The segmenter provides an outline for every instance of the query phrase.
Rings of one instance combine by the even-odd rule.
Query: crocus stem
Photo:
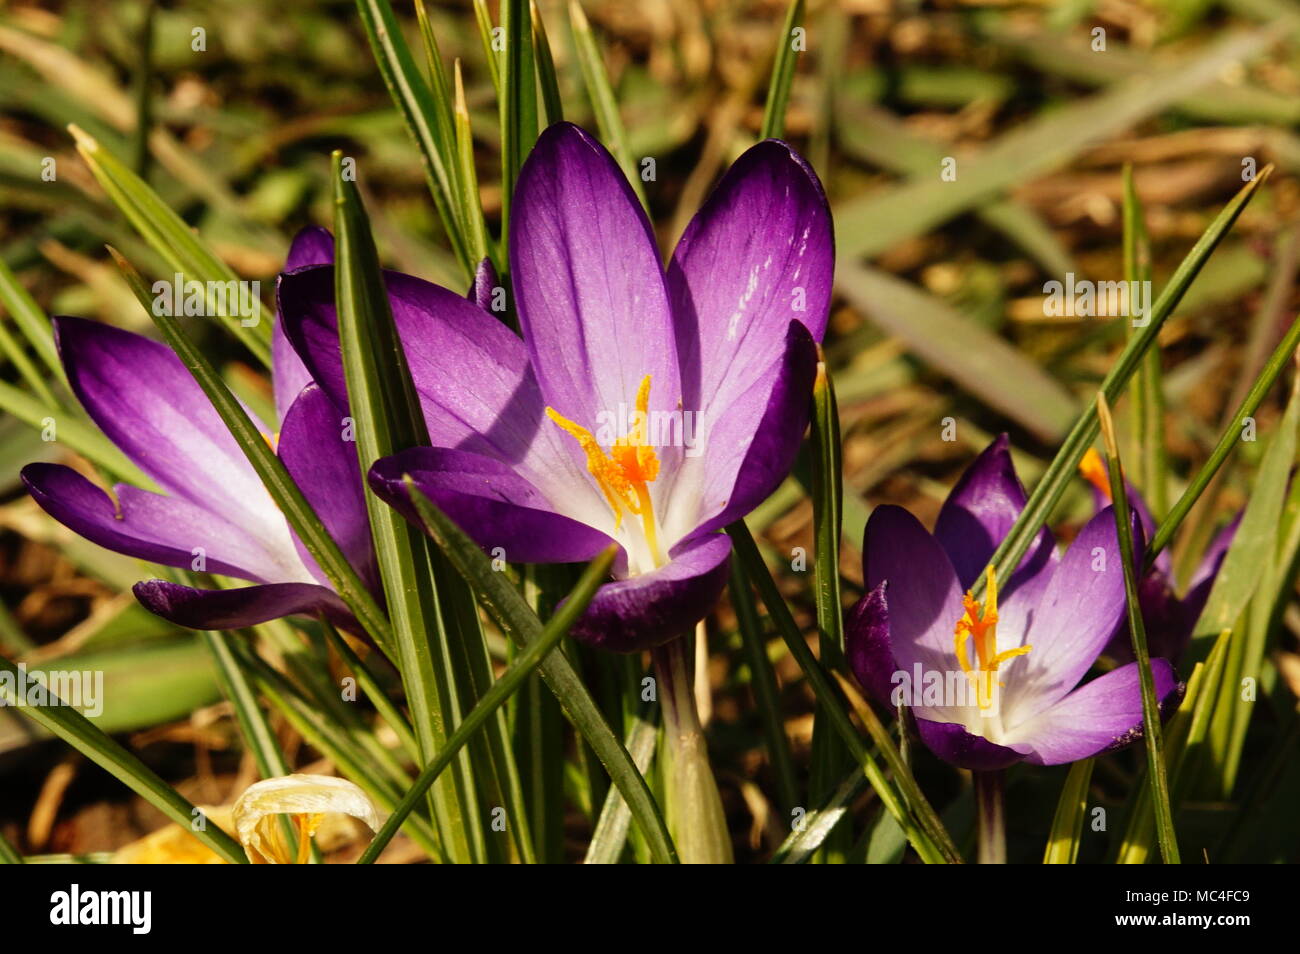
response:
[[[728,864],[733,862],[732,848],[720,797],[708,757],[706,740],[700,722],[688,667],[685,639],[677,638],[653,650],[652,654],[660,689],[667,747],[666,776],[669,822],[682,863],[710,864]]]
[[[1004,774],[1002,770],[973,773],[978,827],[978,863],[983,864],[1006,864],[1004,785]]]

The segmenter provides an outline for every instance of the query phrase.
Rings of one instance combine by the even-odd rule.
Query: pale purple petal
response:
[[[376,494],[417,525],[421,524],[403,477],[408,474],[417,488],[444,512],[488,553],[509,561],[527,563],[579,562],[592,559],[613,542],[608,535],[556,512],[543,495],[509,466],[487,457],[463,451],[424,447],[410,449],[378,461],[369,472],[369,484]]]
[[[619,652],[635,652],[654,647],[686,633],[713,608],[726,582],[730,540],[723,534],[707,534],[680,544],[671,551],[669,563],[650,572],[603,586],[572,630],[574,636],[592,646]]]
[[[867,523],[863,553],[865,584],[870,591],[887,580],[889,637],[894,658],[900,669],[910,672],[920,663],[923,673],[947,673],[957,669],[954,632],[956,623],[963,614],[960,588],[950,560],[940,545],[909,512],[897,506],[881,505],[874,510]]]
[[[466,297],[485,311],[496,314],[492,306],[496,290],[499,285],[499,278],[491,259],[485,257],[476,267],[473,284]]]
[[[580,459],[575,460],[570,451],[577,444],[545,416],[545,405],[522,342],[501,322],[461,296],[433,284],[395,272],[384,273],[394,318],[421,404],[433,446],[460,449],[495,459],[517,469],[564,512],[587,523],[612,525],[613,518]],[[314,379],[341,409],[349,406],[339,347],[332,267],[321,267],[283,276],[277,293],[288,336],[307,365]]]
[[[72,388],[98,427],[136,464],[170,494],[186,500],[238,526],[281,565],[277,579],[303,579],[307,574],[294,548],[283,518],[240,448],[196,382],[171,350],[155,341],[99,323],[75,318],[55,318],[55,329],[60,353]],[[266,433],[267,429],[254,418],[254,423]]]
[[[651,228],[624,175],[603,146],[573,124],[557,123],[541,134],[521,172],[511,207],[510,275],[524,339],[546,403],[560,414],[594,433],[606,421],[615,428],[621,411],[635,409],[638,388],[646,374],[651,376],[649,411],[667,413],[683,407],[677,355],[663,272]],[[584,459],[575,441],[569,451],[580,467]]]
[[[1107,673],[1078,688],[1029,721],[1011,728],[1007,734],[1015,747],[1026,752],[1026,760],[1034,764],[1049,765],[1072,762],[1127,745],[1143,735],[1143,717],[1139,670],[1136,662]],[[1181,691],[1170,663],[1163,659],[1152,659],[1155,695],[1163,711],[1176,702]]]
[[[1112,508],[1106,508],[1086,525],[1069,548],[1050,581],[1026,633],[1017,645],[1032,645],[1030,653],[1010,660],[1001,671],[1006,684],[1003,706],[1009,722],[1024,721],[1058,701],[1074,688],[1096,661],[1126,611],[1123,569]],[[1135,547],[1142,552],[1140,523],[1134,518]]]
[[[163,565],[198,569],[261,582],[279,578],[280,568],[245,532],[218,516],[186,500],[148,492],[126,485],[116,485],[117,508],[109,495],[75,471],[62,465],[38,463],[23,467],[22,478],[34,500],[55,519],[87,539],[110,550]]]

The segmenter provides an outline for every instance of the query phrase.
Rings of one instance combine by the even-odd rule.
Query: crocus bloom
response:
[[[56,341],[71,387],[93,421],[164,493],[154,493],[121,483],[114,488],[115,500],[70,467],[32,463],[21,474],[34,499],[54,518],[93,542],[112,550],[163,565],[203,570],[255,582],[256,586],[202,591],[158,579],[135,585],[136,596],[148,609],[178,624],[196,628],[236,628],[291,614],[324,612],[343,626],[352,622],[349,612],[295,535],[198,384],[170,348],[150,339],[86,319],[55,318]],[[375,588],[377,579],[355,445],[344,439],[344,427],[333,403],[314,385],[277,325],[273,350],[275,399],[282,426],[277,440],[265,425],[261,429],[364,581]],[[289,269],[330,259],[328,234],[315,229],[298,237],[290,253]]]
[[[1151,568],[1139,582],[1139,601],[1150,655],[1162,657],[1176,664],[1185,651],[1240,522],[1239,515],[1218,532],[1203,555],[1182,597],[1177,596],[1172,562],[1168,548],[1159,553]],[[1109,479],[1099,454],[1091,448],[1080,465],[1081,474],[1093,485],[1094,501],[1098,511],[1110,503]],[[1131,662],[1134,658],[1130,631],[1125,618],[1104,651],[1105,655],[1118,662]],[[1156,529],[1150,510],[1137,490],[1129,487],[1130,506],[1140,519],[1145,536],[1149,541]]]
[[[1087,524],[1063,556],[1057,552],[1051,532],[1044,527],[1010,580],[999,581],[990,572],[983,602],[972,600],[969,590],[1024,507],[1026,496],[1013,468],[1004,434],[971,465],[946,500],[932,536],[910,513],[896,506],[878,506],[867,523],[864,548],[864,574],[868,592],[850,614],[846,633],[849,662],[860,682],[884,705],[901,701],[911,706],[922,741],[942,759],[972,770],[996,770],[1022,760],[1037,764],[1073,762],[1131,742],[1141,735],[1143,721],[1138,668],[1134,662],[1080,685],[1126,612],[1123,571],[1112,509],[1106,508]],[[1157,699],[1166,705],[1177,700],[1180,689],[1167,660],[1152,660]]]
[[[479,306],[447,290],[395,273],[386,277],[392,308],[434,446],[409,449],[374,465],[370,487],[414,520],[404,474],[490,553],[521,563],[586,561],[615,540],[622,548],[613,582],[602,587],[573,632],[593,644],[625,652],[653,646],[682,633],[706,613],[724,586],[730,543],[718,530],[759,504],[788,472],[806,424],[819,341],[828,315],[833,263],[830,215],[820,184],[805,162],[782,142],[766,140],[739,157],[685,232],[665,275],[650,225],[622,172],[602,146],[573,124],[556,124],[541,136],[521,174],[512,204],[510,273],[523,340]],[[329,268],[287,275],[279,289],[288,335],[321,387],[346,404]]]
[[[251,862],[255,864],[273,864],[306,863],[310,855],[311,840],[327,814],[347,815],[357,818],[376,833],[383,824],[377,808],[360,788],[350,781],[332,776],[293,774],[261,780],[248,787],[234,803],[232,815],[235,831]],[[291,856],[278,818],[287,814],[298,839],[297,856]]]

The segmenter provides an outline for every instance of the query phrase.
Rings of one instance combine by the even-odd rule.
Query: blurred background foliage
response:
[[[785,132],[821,174],[836,213],[840,266],[827,352],[837,383],[845,444],[844,572],[847,598],[859,596],[861,528],[875,503],[903,503],[929,523],[956,474],[996,432],[1010,430],[1024,479],[1031,482],[1123,343],[1122,322],[1045,316],[1042,283],[1068,273],[1099,280],[1122,279],[1122,167],[1131,162],[1148,225],[1157,288],[1250,170],[1278,167],[1161,334],[1166,408],[1162,427],[1175,491],[1200,462],[1296,310],[1300,153],[1300,7],[1284,0],[1066,0],[1062,2],[810,0],[803,17],[807,44],[792,89]],[[459,288],[464,279],[437,222],[417,153],[377,71],[354,5],[346,0],[17,1],[0,11],[0,258],[48,314],[82,314],[149,334],[149,324],[102,248],[110,242],[153,278],[170,270],[131,230],[76,156],[65,126],[75,123],[144,172],[157,190],[243,278],[260,280],[266,300],[294,231],[331,220],[328,155],[335,147],[356,158],[382,259],[392,267]],[[73,536],[28,501],[16,478],[23,463],[70,456],[15,413],[18,373],[9,359],[1,365],[0,480],[0,646],[8,656],[104,669],[109,687],[101,726],[119,733],[192,799],[218,803],[255,777],[201,641],[146,614],[129,595],[140,566]],[[770,0],[583,0],[619,101],[631,156],[656,160],[646,193],[663,249],[669,249],[718,176],[756,138],[786,4]],[[0,709],[0,826],[34,853],[114,848],[157,826],[157,814]],[[711,736],[733,830],[752,858],[768,857],[788,828],[763,793],[771,790],[735,617],[726,605],[710,621]],[[471,3],[429,4],[443,58],[463,62],[484,209],[495,230],[501,209],[495,90]],[[1265,733],[1247,748],[1270,805],[1300,796],[1300,771],[1272,754],[1294,744],[1297,606],[1287,604]],[[811,548],[811,508],[798,473],[749,522],[787,569],[793,547]],[[1244,443],[1175,552],[1189,565],[1216,524],[1243,505],[1263,444]],[[566,118],[595,129],[564,3],[539,0],[558,71]],[[1012,782],[1012,838],[1042,841],[1064,770]],[[797,761],[807,764],[812,698],[778,641],[770,646]],[[270,389],[230,338],[212,330],[203,339],[238,393],[256,408],[269,407]],[[1241,826],[1231,851],[1243,857],[1296,860],[1300,823],[1274,816],[1269,830]],[[1104,760],[1093,782],[1099,800],[1129,788],[1141,755]],[[780,584],[811,626],[807,576],[787,571]],[[1067,535],[1091,507],[1082,482],[1057,516]],[[395,2],[414,50],[420,48],[412,8]],[[1280,397],[1258,413],[1261,434],[1276,426]],[[576,840],[590,826],[579,804],[567,825]],[[291,756],[301,743],[287,725],[275,724]],[[944,440],[942,420],[952,417],[957,440]],[[943,180],[944,159],[955,159],[956,179]],[[962,831],[960,799],[947,820]]]

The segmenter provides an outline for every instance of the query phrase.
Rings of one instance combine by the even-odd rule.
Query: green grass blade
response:
[[[207,310],[265,366],[270,366],[271,321],[262,319],[260,301],[256,316],[229,315],[226,289],[235,287],[238,277],[156,193],[153,189],[94,139],[75,126],[70,126],[78,152],[101,186],[138,232],[161,258],[186,279],[199,282],[203,285]],[[145,306],[151,314],[155,309]]]
[[[343,177],[339,152],[334,155],[336,261],[335,286],[340,342],[351,413],[354,420],[359,467],[364,471],[375,461],[409,447],[428,445],[428,432],[395,326],[376,251],[355,182]],[[446,742],[446,725],[458,716],[456,689],[444,647],[447,637],[433,581],[431,558],[425,537],[390,506],[367,493],[367,509],[392,626],[393,641],[422,758],[430,761]],[[484,832],[475,819],[468,759],[463,759],[455,773],[432,790],[436,822],[451,859],[461,862],[478,857]]]
[[[476,263],[490,256],[491,252],[483,214],[474,155],[474,148],[469,113],[465,98],[461,66],[459,59],[454,65],[454,131],[456,166],[456,178],[459,190],[459,206],[465,230],[465,240],[471,255]]]
[[[533,32],[537,76],[544,112],[539,124],[542,128],[563,120],[563,107],[558,78],[549,40],[541,13],[535,0],[530,0],[530,8]]]
[[[729,597],[735,611],[750,674],[750,684],[761,721],[768,754],[776,778],[778,804],[787,814],[799,805],[798,788],[790,746],[783,721],[775,673],[767,652],[767,644],[752,593],[737,562],[733,560],[730,567]]]
[[[617,788],[610,787],[584,857],[584,864],[616,864],[621,856],[628,834],[632,814]],[[646,711],[632,716],[632,725],[627,736],[626,747],[638,770],[643,775],[647,772],[655,752],[658,736],[658,729],[654,713]]]
[[[1154,304],[1147,324],[1127,344],[1102,382],[1101,392],[1109,402],[1117,400],[1148,349],[1155,344],[1160,329],[1181,300],[1209,257],[1271,171],[1271,167],[1265,167],[1256,179],[1246,184],[1223,209],[1182,261]],[[1080,461],[1098,433],[1097,399],[1094,399],[1075,423],[1030,496],[1023,511],[992,557],[991,562],[1001,578],[1008,580],[1072,480]],[[982,596],[987,575],[982,573],[972,587],[975,598]]]
[[[400,744],[410,758],[419,759],[419,748],[409,722],[385,692],[372,668],[361,659],[347,642],[328,621],[321,619],[320,624],[328,642],[355,676],[359,685],[384,720],[397,736]]]
[[[192,826],[200,811],[153,772],[137,757],[96,727],[74,707],[62,704],[44,706],[18,705],[18,701],[0,682],[0,692],[6,696],[6,701],[35,722],[56,735],[107,771],[175,823],[193,832],[194,836],[227,862],[241,864],[247,860],[242,848],[215,824],[204,825],[201,830],[194,830]],[[0,672],[8,672],[15,683],[22,678],[18,669],[8,658],[0,655]]]
[[[630,806],[634,817],[659,863],[675,862],[676,855],[660,812],[642,776],[619,739],[613,732],[570,663],[562,654],[550,654],[540,665],[541,674],[564,709],[566,715],[593,750]],[[458,571],[473,588],[484,606],[505,635],[524,649],[541,637],[542,623],[516,588],[500,573],[493,570],[491,560],[444,514],[426,501],[422,513],[426,530]]]
[[[601,138],[618,161],[644,208],[648,209],[648,202],[639,170],[630,150],[625,129],[614,93],[594,34],[579,1],[569,0],[569,16],[575,51],[593,109]]]
[[[449,101],[436,99],[418,68],[403,35],[400,25],[388,0],[357,0],[357,6],[377,64],[388,88],[420,153],[427,182],[449,244],[467,279],[471,278],[477,262],[472,260],[464,242],[454,204],[456,192],[450,169],[454,160],[454,141],[443,133],[452,128],[449,117],[439,118],[439,112],[447,110]]]
[[[866,776],[859,770],[855,770],[841,782],[822,804],[804,815],[799,824],[778,848],[770,862],[776,864],[799,864],[805,862],[820,849],[829,835],[846,818],[853,803],[861,796],[868,786]]]
[[[1111,491],[1125,585],[1128,622],[1139,672],[1143,709],[1143,737],[1148,769],[1147,776],[1156,813],[1156,829],[1162,857],[1166,864],[1179,864],[1180,860],[1171,807],[1167,769],[1163,752],[1163,732],[1143,620],[1138,593],[1138,569],[1129,504],[1111,412],[1104,393],[1099,393],[1097,399],[1099,422],[1105,442]]]
[[[500,66],[498,61],[499,55],[494,49],[493,34],[494,28],[486,0],[474,0],[474,12],[484,52],[485,61],[495,93],[500,98],[501,90]]]
[[[523,162],[536,140],[538,132],[536,73],[531,21],[527,0],[501,0],[500,13],[505,41],[501,80],[502,88],[499,103],[502,155],[502,247],[508,247],[508,225],[513,193]]]
[[[25,862],[22,856],[4,836],[0,831],[0,864],[24,864]]]
[[[540,637],[519,654],[447,740],[444,747],[421,773],[414,784],[357,863],[372,863],[428,789],[447,766],[456,753],[523,684],[525,680],[558,645],[587,606],[608,575],[618,548],[612,544],[588,566],[568,600],[546,625]],[[427,522],[430,518],[430,509],[426,500],[408,479],[408,486],[417,510]]]
[[[897,781],[902,786],[910,779],[915,799],[910,807],[898,789],[889,780],[861,740],[821,665],[808,647],[764,563],[753,538],[742,521],[727,526],[734,548],[733,560],[739,561],[749,582],[755,585],[788,648],[803,671],[835,730],[861,768],[884,805],[897,820],[921,858],[927,862],[960,861],[958,852],[914,781],[893,744],[886,736],[883,749],[893,766],[901,766],[903,770]],[[867,706],[867,718],[878,723]]]
[[[769,85],[760,134],[760,139],[779,138],[784,134],[785,117],[799,52],[794,48],[794,31],[802,21],[804,0],[791,0],[777,46]]]
[[[0,306],[7,310],[54,380],[65,381],[64,373],[53,338],[51,322],[2,258],[0,258]]]
[[[1043,860],[1043,864],[1073,864],[1077,862],[1082,830],[1086,814],[1089,785],[1095,761],[1090,758],[1073,763],[1070,767],[1053,819]]]

